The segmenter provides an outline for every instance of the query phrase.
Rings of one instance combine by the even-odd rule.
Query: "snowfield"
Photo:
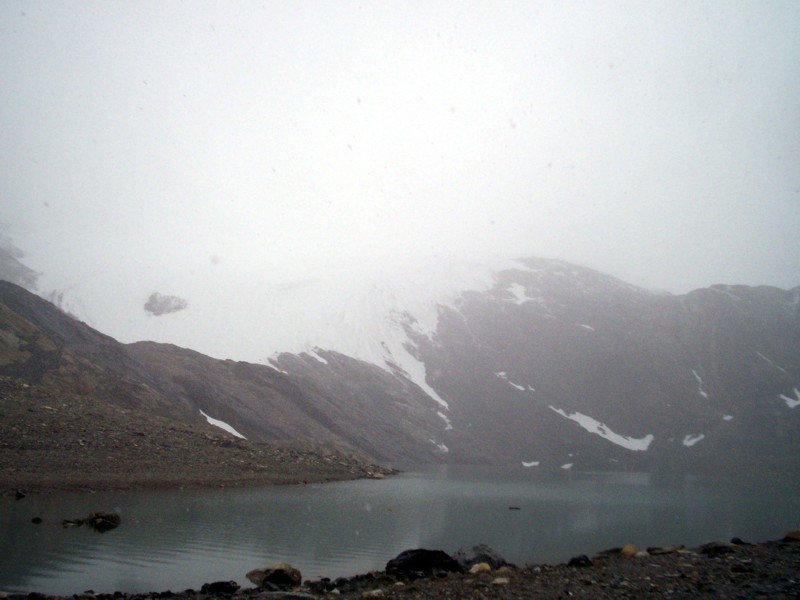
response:
[[[248,439],[240,433],[227,423],[223,421],[215,419],[211,417],[200,409],[200,414],[205,417],[208,423],[212,425],[220,428],[226,431],[239,438],[244,439]]]
[[[305,278],[290,278],[264,260],[263,267],[251,265],[230,270],[210,265],[196,271],[154,274],[148,269],[123,276],[118,269],[113,276],[91,278],[78,283],[43,277],[41,288],[59,295],[60,306],[86,323],[124,343],[148,340],[189,348],[215,358],[245,361],[273,366],[270,360],[282,353],[307,354],[324,364],[328,363],[317,350],[335,351],[394,372],[401,371],[438,404],[439,414],[448,430],[452,427],[447,416],[448,404],[427,382],[426,366],[417,358],[415,337],[430,338],[437,328],[439,306],[456,307],[458,297],[466,290],[486,291],[494,285],[494,273],[509,268],[526,269],[521,263],[512,260],[419,266],[415,264],[379,265],[355,268],[341,264]],[[156,317],[145,312],[143,303],[155,292],[177,296],[189,301],[186,309]]]
[[[578,412],[568,414],[563,410],[550,406],[551,409],[558,414],[577,423],[586,430],[599,436],[615,444],[632,451],[646,451],[654,438],[654,434],[649,434],[641,438],[635,438],[623,436],[614,432],[604,424],[591,417]]]

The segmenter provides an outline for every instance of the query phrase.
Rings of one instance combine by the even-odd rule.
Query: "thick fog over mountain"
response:
[[[800,8],[794,3],[433,3],[193,3],[71,4],[5,2],[0,9],[1,226],[9,257],[38,273],[38,291],[89,323],[120,340],[153,339],[194,347],[213,355],[260,360],[279,350],[297,351],[309,342],[328,348],[343,329],[369,328],[370,315],[411,311],[424,329],[435,316],[435,307],[466,289],[488,289],[492,274],[518,256],[550,256],[595,268],[647,289],[680,293],[717,283],[796,287],[800,270],[800,118]],[[359,358],[384,350],[360,347]]]

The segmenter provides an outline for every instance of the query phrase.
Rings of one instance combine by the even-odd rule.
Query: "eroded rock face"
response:
[[[172,295],[165,295],[154,291],[149,297],[144,306],[144,310],[151,315],[158,316],[176,312],[188,308],[188,301],[180,297]]]

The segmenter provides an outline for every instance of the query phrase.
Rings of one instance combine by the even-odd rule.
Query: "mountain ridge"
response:
[[[148,406],[160,414],[208,427],[206,416],[223,421],[250,440],[316,445],[384,464],[424,462],[517,463],[521,468],[710,471],[735,472],[755,464],[796,471],[800,437],[800,343],[800,289],[717,285],[678,296],[647,291],[610,276],[562,261],[530,258],[493,273],[488,289],[465,290],[448,304],[437,304],[436,324],[421,326],[410,311],[391,317],[406,340],[396,339],[414,362],[383,359],[370,363],[327,348],[313,347],[305,352],[276,354],[268,365],[212,358],[178,346],[151,342],[120,344],[11,284],[0,285],[6,358],[0,368],[0,375],[32,380],[43,376],[88,394],[105,394],[109,403]],[[14,321],[29,318],[33,332]]]

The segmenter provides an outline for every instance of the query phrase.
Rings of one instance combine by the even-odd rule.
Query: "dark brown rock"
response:
[[[246,577],[258,587],[277,590],[288,590],[299,586],[302,581],[302,577],[301,572],[288,563],[279,563],[275,565],[261,569],[254,569],[247,573]]]
[[[572,567],[587,567],[592,566],[592,562],[587,555],[579,555],[574,557],[573,557],[568,561],[567,566]]]
[[[428,575],[437,572],[461,572],[462,568],[456,560],[446,553],[440,550],[416,549],[412,549],[403,552],[393,559],[389,560],[386,566],[386,571],[390,573],[406,574],[413,573],[422,573]]]
[[[226,595],[233,594],[241,587],[234,581],[219,581],[205,584],[201,587],[201,593],[219,595]]]

